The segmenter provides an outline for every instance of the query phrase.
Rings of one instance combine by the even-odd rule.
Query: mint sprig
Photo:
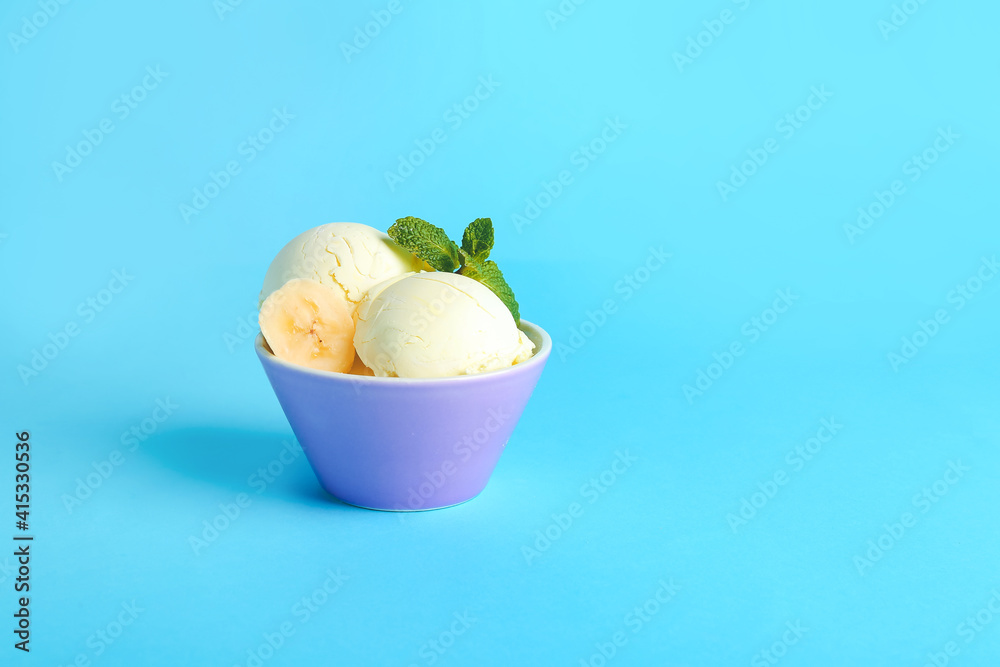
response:
[[[413,217],[406,217],[397,220],[388,230],[388,234],[395,242],[409,251],[438,271],[452,272],[461,266],[458,246],[449,238],[444,230],[426,221]]]
[[[477,260],[486,261],[494,244],[494,229],[490,218],[476,218],[465,230],[462,240],[462,250]]]
[[[450,240],[445,231],[417,217],[399,218],[388,230],[388,235],[397,243],[408,250],[438,271],[455,272],[478,281],[494,292],[511,312],[516,325],[520,324],[519,306],[513,292],[496,263],[488,258],[494,244],[494,228],[490,218],[478,218],[468,225],[464,232],[461,247]]]

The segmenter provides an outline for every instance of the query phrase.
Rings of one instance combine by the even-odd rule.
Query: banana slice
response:
[[[349,372],[351,374],[365,376],[374,376],[374,371],[366,366],[358,355],[353,361],[353,365]]]
[[[342,296],[330,288],[314,281],[302,279],[291,279],[265,299],[260,309],[259,324],[266,341],[277,357],[289,362],[320,370],[346,372],[351,369],[355,359],[353,340],[355,329],[351,306]]]

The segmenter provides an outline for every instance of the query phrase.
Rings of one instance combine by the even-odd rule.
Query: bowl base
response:
[[[467,499],[458,502],[445,505],[414,508],[389,508],[369,506],[351,502],[343,499],[332,493],[324,489],[324,492],[332,498],[344,504],[363,509],[384,512],[415,513],[445,509],[458,506],[469,502],[479,497],[482,493],[482,491]]]

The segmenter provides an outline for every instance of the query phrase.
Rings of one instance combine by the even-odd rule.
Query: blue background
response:
[[[975,282],[984,260],[1000,250],[996,213],[1000,5],[979,0],[909,2],[891,32],[892,2],[586,2],[557,22],[558,0],[499,3],[401,0],[391,21],[354,54],[343,49],[388,3],[246,2],[222,12],[211,1],[71,3],[25,27],[46,3],[15,0],[0,9],[3,153],[0,163],[0,276],[6,285],[2,333],[3,514],[13,530],[13,432],[32,431],[32,653],[22,656],[3,627],[2,664],[243,665],[284,622],[295,630],[263,664],[439,665],[770,665],[765,649],[788,665],[923,665],[954,641],[948,665],[993,665],[1000,654],[1000,616],[970,632],[966,625],[1000,588],[997,307],[1000,280]],[[301,455],[259,494],[249,476],[278,457],[291,432],[252,351],[257,293],[271,257],[296,233],[325,222],[350,219],[384,229],[404,214],[432,220],[457,236],[472,218],[491,215],[497,227],[496,253],[528,319],[544,326],[559,346],[487,490],[473,502],[444,511],[404,515],[360,510],[328,499]],[[197,555],[189,540],[242,492],[252,503]],[[385,176],[440,127],[447,139],[392,188]],[[322,586],[329,569],[349,577],[304,623],[293,605]],[[845,229],[897,179],[906,190],[861,234]],[[277,108],[295,116],[252,161],[241,143],[267,126]],[[53,166],[107,118],[113,128],[71,172]],[[230,160],[240,169],[197,215],[181,212]],[[823,418],[844,426],[800,468],[788,454],[815,436]],[[940,309],[948,317],[905,364],[889,360]],[[913,160],[949,129],[959,137],[912,181]],[[480,77],[498,83],[458,125],[448,110],[476,92]],[[65,500],[111,457],[122,463],[78,504]],[[12,626],[13,577],[10,556],[0,560],[0,608]],[[165,73],[125,117],[117,100],[142,84],[148,67]],[[96,639],[132,601],[142,611],[109,646]],[[54,339],[66,343],[36,376],[19,373]],[[718,189],[736,167],[756,172],[724,198]],[[780,289],[798,297],[776,322],[768,311]],[[770,139],[779,147],[760,167],[740,165]],[[564,170],[572,180],[554,200],[537,196]],[[660,271],[642,271],[652,246],[672,255]],[[152,433],[132,452],[121,438],[143,422]],[[626,126],[611,144],[596,142],[609,119]],[[151,422],[158,398],[178,405],[163,423]],[[133,277],[119,294],[101,292],[122,269]],[[622,474],[604,472],[625,452],[638,459]],[[807,118],[791,136],[777,124],[796,112]],[[609,661],[599,654],[619,631],[626,640]],[[584,511],[564,530],[558,523],[574,501]],[[669,603],[654,600],[662,581],[678,587]],[[886,535],[907,511],[914,519],[901,536]],[[887,548],[877,561],[858,564],[881,538]],[[968,470],[938,488],[951,461]],[[586,484],[603,473],[614,482],[597,494]],[[467,614],[472,627],[452,637],[456,614]],[[646,281],[630,295],[618,282],[630,275]],[[960,309],[956,287],[980,288]],[[633,610],[647,603],[654,612],[637,627]],[[805,111],[813,86],[831,95]],[[745,352],[730,361],[723,353],[736,341]],[[693,395],[700,371],[716,377]],[[87,298],[111,300],[91,314]],[[614,313],[593,316],[610,299]]]

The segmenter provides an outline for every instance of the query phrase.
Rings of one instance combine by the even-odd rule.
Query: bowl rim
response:
[[[280,366],[292,371],[334,380],[340,380],[357,384],[387,384],[396,386],[485,381],[496,376],[513,372],[527,372],[535,367],[544,365],[552,350],[552,340],[548,333],[541,327],[522,318],[519,328],[531,337],[534,333],[541,343],[529,359],[511,366],[486,372],[467,375],[421,378],[379,377],[336,372],[310,368],[280,359],[264,346],[264,338],[261,332],[256,335],[254,346],[260,360]]]

